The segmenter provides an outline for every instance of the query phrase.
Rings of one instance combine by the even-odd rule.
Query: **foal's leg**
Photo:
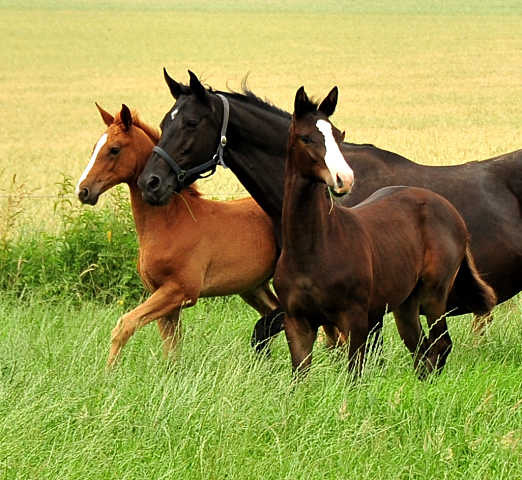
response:
[[[306,374],[311,364],[313,345],[316,339],[318,328],[311,325],[307,318],[296,318],[285,315],[284,322],[286,336],[290,350],[293,371],[295,378]]]
[[[414,367],[417,372],[424,352],[428,349],[427,340],[421,326],[419,318],[419,310],[420,304],[419,300],[415,294],[411,294],[402,304],[393,311],[393,313],[398,331],[401,338],[414,359]]]
[[[121,317],[112,332],[112,339],[110,352],[108,360],[108,367],[114,363],[123,347],[134,333],[140,328],[153,321],[166,316],[186,305],[188,306],[190,302],[185,293],[179,289],[178,285],[171,285],[167,284],[162,286],[155,292],[142,304],[135,309]]]
[[[240,296],[245,302],[256,310],[263,316],[267,315],[277,308],[279,306],[279,302],[276,296],[270,288],[269,280],[267,280],[251,290],[241,293]]]
[[[345,341],[341,333],[338,328],[332,325],[323,325],[322,328],[324,332],[326,337],[325,344],[326,348],[331,349],[344,345]]]
[[[481,336],[484,335],[486,328],[489,326],[493,319],[493,313],[489,313],[485,315],[478,315],[474,314],[472,324],[472,333],[477,336]]]
[[[428,344],[428,348],[425,354],[426,358],[425,364],[426,370],[430,373],[435,370],[441,372],[451,351],[452,343],[448,329],[446,319],[447,289],[442,286],[434,292],[426,299],[421,299],[421,303],[425,314],[429,330]]]
[[[182,326],[180,316],[180,311],[176,309],[176,311],[157,320],[157,325],[163,340],[163,346],[165,358],[169,358],[174,359],[174,355],[178,345],[182,337]]]
[[[340,312],[334,319],[334,323],[338,324],[338,329],[340,333],[342,344],[348,344],[348,356],[350,368],[357,373],[361,373],[364,362],[365,351],[369,333],[369,327],[368,314],[366,309],[354,306],[347,312]]]

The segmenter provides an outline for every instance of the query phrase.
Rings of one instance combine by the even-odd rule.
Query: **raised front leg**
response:
[[[165,285],[161,287],[142,304],[132,311],[127,313],[120,318],[112,333],[112,339],[110,352],[107,364],[109,366],[113,365],[119,355],[121,350],[135,332],[140,328],[155,320],[165,317],[167,318],[159,329],[164,328],[164,341],[166,337],[171,345],[177,340],[175,332],[177,326],[167,324],[168,320],[174,318],[168,316],[177,311],[179,315],[179,310],[183,307],[192,305],[191,301],[183,291],[182,293],[177,285]]]

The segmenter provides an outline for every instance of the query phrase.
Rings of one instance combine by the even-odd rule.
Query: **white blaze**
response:
[[[98,154],[101,149],[106,142],[109,135],[105,134],[99,139],[96,145],[89,163],[79,180],[77,184],[76,191],[76,195],[80,194],[79,193],[79,189],[80,185],[85,179],[89,173],[93,166],[96,160]]]
[[[337,177],[341,178],[343,182],[349,181],[349,184],[344,187],[350,187],[353,182],[354,176],[352,169],[348,165],[341,152],[339,146],[333,137],[332,126],[329,122],[319,119],[316,123],[317,129],[323,134],[325,141],[325,147],[326,151],[324,160],[329,171],[336,186],[338,183]]]
[[[171,120],[175,120],[174,119],[178,112],[178,109],[174,109],[171,113]]]

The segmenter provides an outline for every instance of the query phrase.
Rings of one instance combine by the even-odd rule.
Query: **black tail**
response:
[[[473,259],[468,246],[465,257],[461,264],[454,283],[454,287],[455,291],[463,305],[476,315],[485,315],[489,314],[497,302],[497,298],[493,289],[483,281],[475,266]]]

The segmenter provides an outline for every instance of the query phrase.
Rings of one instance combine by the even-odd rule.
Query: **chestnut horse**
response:
[[[121,317],[112,333],[112,341],[108,364],[112,365],[125,344],[138,328],[156,320],[163,340],[166,355],[172,352],[181,336],[180,309],[196,304],[199,297],[223,296],[237,293],[263,316],[280,305],[268,285],[276,263],[276,250],[272,224],[269,218],[251,198],[223,202],[205,199],[192,187],[171,198],[167,205],[154,208],[145,202],[136,182],[159,137],[156,131],[143,123],[124,105],[115,118],[97,105],[103,120],[108,128],[96,144],[90,163],[78,182],[77,195],[82,203],[95,205],[103,192],[120,183],[126,183],[129,187],[133,214],[139,242],[138,271],[145,286],[152,294],[144,303]]]
[[[461,301],[473,312],[480,315],[488,314],[496,303],[494,292],[477,274],[468,246],[468,233],[463,219],[448,201],[431,191],[414,187],[387,187],[378,191],[356,207],[350,208],[334,205],[327,197],[327,185],[338,195],[349,193],[355,176],[344,158],[339,147],[343,134],[331,124],[328,118],[335,111],[338,95],[336,86],[319,106],[310,100],[301,86],[296,95],[293,119],[288,135],[285,189],[282,217],[283,248],[275,270],[274,287],[285,313],[284,327],[290,350],[294,373],[304,373],[311,363],[311,354],[319,326],[333,326],[339,330],[341,343],[347,343],[350,362],[359,371],[363,362],[366,342],[370,331],[381,323],[386,310],[393,312],[400,336],[414,358],[415,368],[420,377],[443,368],[451,349],[451,341],[445,319],[448,294],[454,284]],[[426,316],[429,332],[427,339],[418,320],[420,306]]]
[[[280,250],[282,241],[281,226],[287,134],[291,121],[290,114],[261,99],[244,88],[244,92],[220,92],[204,87],[191,71],[189,85],[178,83],[164,71],[165,80],[176,102],[162,121],[162,133],[158,147],[174,161],[177,168],[189,174],[182,184],[176,171],[157,150],[151,157],[138,182],[148,202],[161,204],[168,200],[173,191],[177,191],[204,172],[215,169],[218,163],[229,167],[246,189],[272,219]],[[340,150],[355,173],[355,183],[351,193],[340,199],[342,205],[350,207],[358,204],[380,188],[395,185],[406,185],[429,189],[449,200],[457,209],[465,221],[470,235],[470,246],[476,266],[486,282],[494,289],[499,303],[503,302],[522,290],[522,170],[522,149],[499,157],[452,166],[429,166],[416,163],[400,155],[369,145],[356,145],[343,142]],[[452,290],[448,304],[449,315],[459,315],[469,311]],[[226,145],[219,156],[214,155],[223,133],[225,104],[223,98],[227,101],[229,113],[226,126]],[[475,319],[474,329],[480,330],[482,318]],[[273,327],[272,334],[282,327],[281,321]],[[259,332],[264,333],[266,324],[260,324]]]

